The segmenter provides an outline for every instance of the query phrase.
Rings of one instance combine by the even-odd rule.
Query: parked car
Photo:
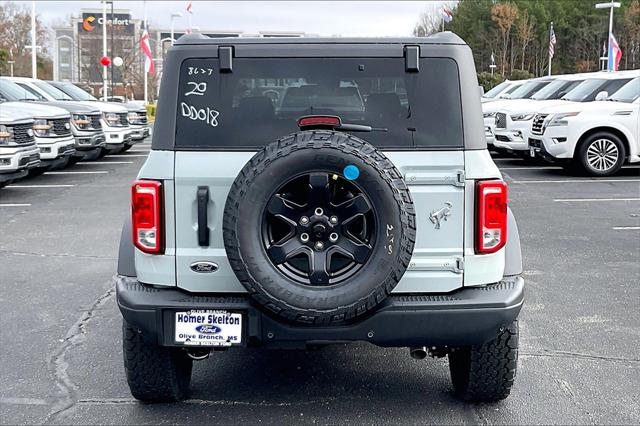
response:
[[[38,98],[14,83],[0,77],[0,102],[14,102],[14,108],[22,108],[24,115],[30,115],[34,120],[33,129],[35,141],[40,151],[40,163],[37,169],[52,169],[65,167],[75,152],[75,142],[71,132],[70,115],[68,111],[57,107],[37,103]],[[8,104],[2,103],[2,109],[6,108]]]
[[[484,121],[484,129],[486,143],[490,146],[494,145],[495,118],[496,114],[500,109],[509,104],[512,100],[521,99],[530,99],[536,93],[541,90],[554,80],[554,77],[543,77],[528,80],[512,92],[503,96],[501,100],[481,104],[482,108]]]
[[[579,74],[560,77],[535,94],[529,99],[517,100],[509,103],[498,111],[495,116],[494,147],[508,151],[529,155],[528,141],[533,118],[541,109],[570,102],[590,102],[596,99],[599,93],[603,91],[610,93],[614,92],[631,80],[632,76],[627,72],[613,73],[599,73]],[[607,97],[601,93],[600,97]]]
[[[0,104],[0,189],[14,181],[27,175],[29,170],[38,166],[40,162],[40,157],[39,150],[35,142],[33,128],[34,121],[30,113],[25,112],[25,108],[15,103],[10,103],[4,102]]]
[[[482,95],[481,99],[482,103],[488,102],[492,102],[497,100],[504,99],[506,95],[510,94],[523,84],[529,80],[516,80],[512,81],[507,79],[494,87]]]
[[[71,129],[75,142],[75,153],[71,160],[73,162],[84,160],[92,160],[98,158],[106,142],[105,135],[102,129],[101,120],[101,111],[93,106],[88,106],[78,102],[74,102],[68,95],[44,81],[23,77],[11,77],[7,78],[50,105],[65,109],[71,114]]]
[[[85,105],[99,109],[102,112],[101,123],[106,139],[105,147],[102,153],[110,152],[114,153],[119,152],[128,144],[132,143],[131,135],[132,130],[128,120],[128,111],[122,104],[101,102],[85,91],[71,83],[67,82],[62,82],[46,81],[51,85],[60,90],[69,96],[75,101],[81,102]]]
[[[151,150],[132,187],[132,216],[127,220],[121,237],[116,282],[117,302],[123,317],[123,353],[128,383],[134,397],[144,401],[176,400],[187,396],[193,360],[203,360],[215,350],[255,346],[300,348],[360,340],[387,347],[408,347],[412,358],[448,356],[454,390],[464,400],[495,401],[507,397],[515,379],[518,347],[517,317],[523,303],[522,262],[516,222],[507,205],[507,188],[482,139],[481,103],[471,49],[452,32],[427,37],[398,39],[314,39],[313,46],[303,39],[211,39],[202,35],[182,36],[166,56]],[[291,87],[312,83],[318,87],[292,95],[281,114],[271,97],[246,90],[267,76]],[[338,96],[316,108],[318,93],[338,93],[337,87],[356,88],[367,95],[363,114],[354,113],[354,96]]]
[[[136,102],[128,102],[124,104],[128,110],[128,118],[132,131],[131,138],[133,142],[126,143],[122,150],[123,151],[127,151],[133,146],[134,142],[140,142],[150,135],[150,126],[148,122],[147,111],[145,107]]]
[[[529,142],[531,154],[564,164],[573,169],[578,169],[593,176],[608,176],[618,172],[624,163],[640,163],[640,78],[634,78],[605,101],[599,101],[583,104],[568,104],[545,108],[535,116]]]

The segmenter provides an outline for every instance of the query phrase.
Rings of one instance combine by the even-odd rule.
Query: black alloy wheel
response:
[[[301,284],[316,286],[325,286],[337,284],[347,279],[356,272],[369,260],[376,234],[374,213],[369,199],[356,184],[336,174],[328,172],[311,172],[295,177],[278,188],[269,201],[265,209],[262,231],[262,237],[269,260],[288,277]]]

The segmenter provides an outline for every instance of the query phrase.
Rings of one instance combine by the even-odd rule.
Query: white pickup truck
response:
[[[37,166],[40,162],[39,150],[35,142],[33,130],[33,120],[30,113],[18,104],[12,103],[2,103],[0,109],[0,188],[5,186],[17,179],[19,179],[27,175],[29,169]]]

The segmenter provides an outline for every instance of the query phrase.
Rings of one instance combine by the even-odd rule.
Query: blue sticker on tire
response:
[[[359,177],[360,173],[359,168],[356,166],[351,164],[346,166],[343,170],[343,174],[346,179],[350,181],[356,180]]]

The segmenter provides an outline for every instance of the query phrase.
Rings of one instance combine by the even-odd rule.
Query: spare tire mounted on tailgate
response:
[[[415,238],[415,219],[413,202],[400,173],[386,157],[365,141],[345,133],[319,130],[298,132],[268,145],[254,156],[244,167],[236,178],[226,201],[223,224],[224,242],[229,261],[237,277],[256,301],[270,312],[295,323],[330,325],[347,322],[372,310],[387,297],[403,275],[411,259]]]

